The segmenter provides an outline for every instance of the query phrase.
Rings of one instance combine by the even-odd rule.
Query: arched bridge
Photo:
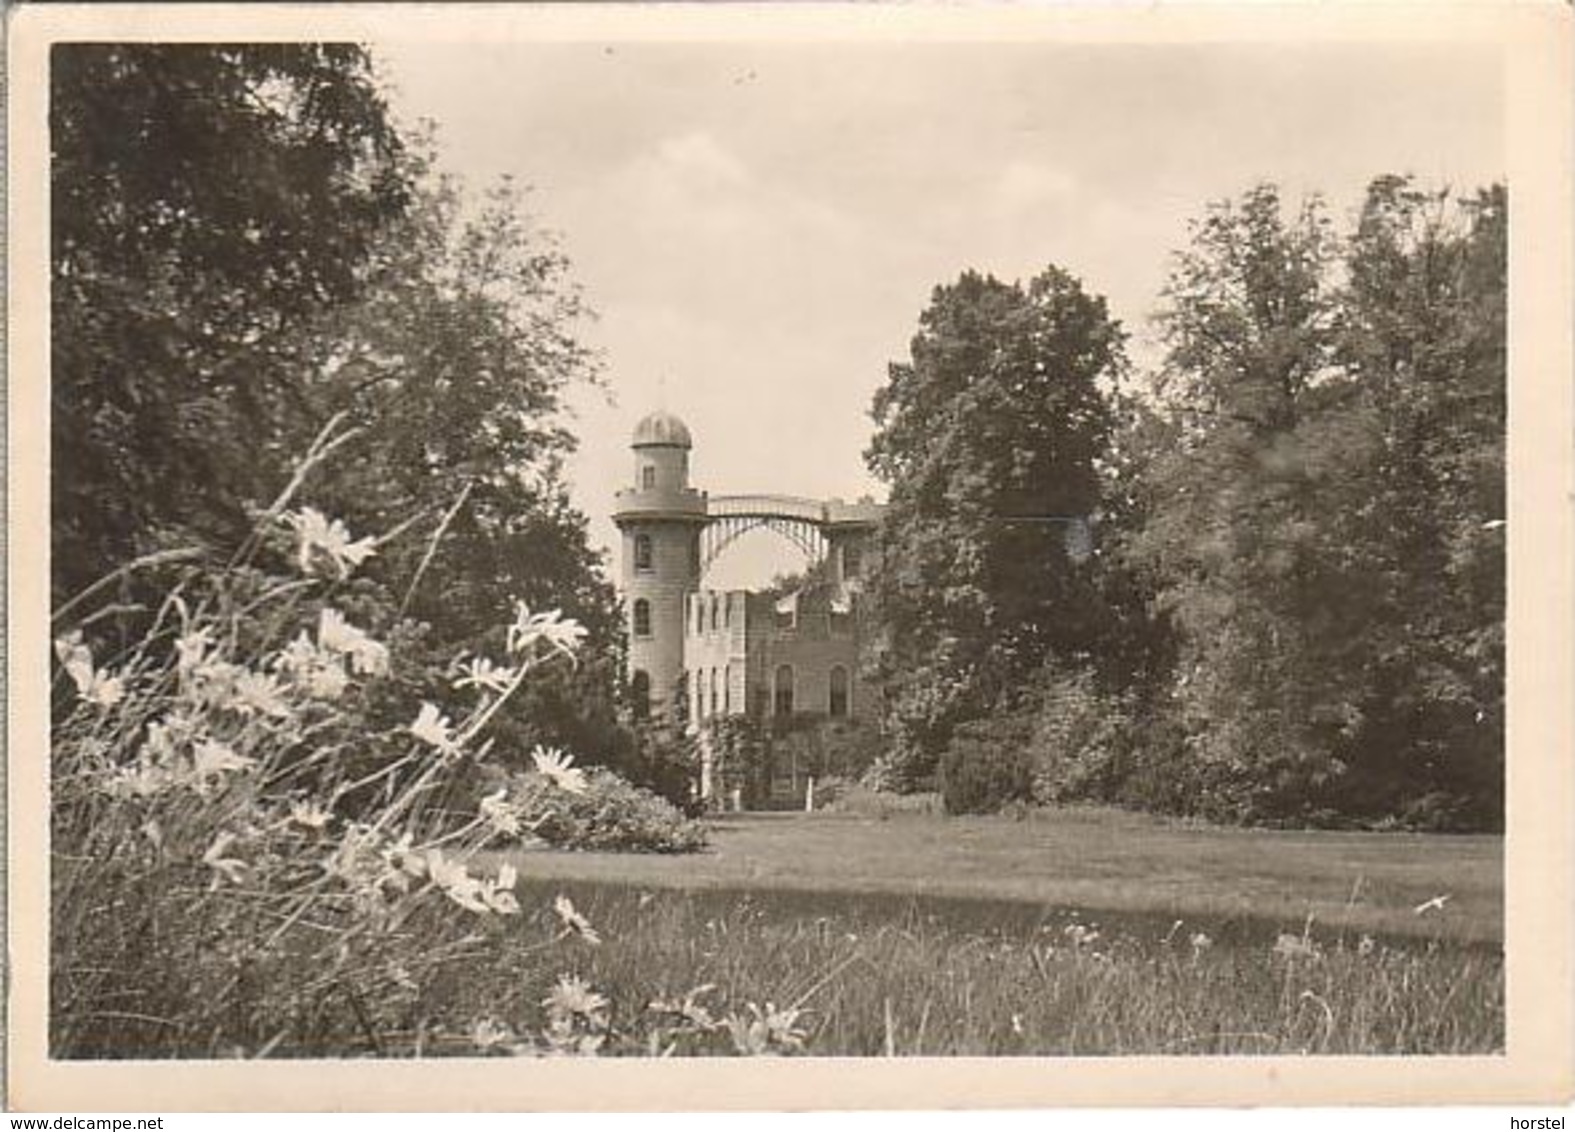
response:
[[[702,574],[738,538],[756,529],[768,529],[784,537],[805,554],[811,565],[825,559],[831,541],[839,532],[872,529],[879,521],[881,506],[867,502],[846,504],[839,500],[825,501],[793,496],[768,494],[709,496],[707,502],[707,524],[701,535],[701,568]]]

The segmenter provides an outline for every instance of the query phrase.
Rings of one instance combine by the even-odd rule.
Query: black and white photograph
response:
[[[1522,184],[1527,15],[1568,40],[1568,11],[1512,4],[1399,35],[1326,10],[1297,35],[1262,13],[1194,26],[1192,9],[583,6],[473,10],[468,20],[388,7],[221,25],[123,16],[46,25],[23,60],[47,161],[17,170],[43,209],[13,231],[13,333],[38,331],[37,371],[11,357],[11,709],[12,841],[12,935],[42,952],[12,1003],[14,1088],[89,1066],[224,1072],[250,1108],[310,1102],[243,1091],[253,1062],[493,1074],[484,1107],[532,1107],[554,1073],[583,1084],[607,1061],[664,1065],[881,1067],[1163,1065],[1191,1101],[1233,1096],[1219,1073],[1272,1066],[1331,1101],[1455,1099],[1474,1080],[1511,1097],[1569,1098],[1568,968],[1569,826],[1566,707],[1537,714],[1538,658],[1567,676],[1567,585],[1530,604],[1537,535],[1569,535],[1563,449],[1523,476],[1510,426],[1567,443],[1568,310],[1536,314],[1569,280],[1514,274],[1547,184]],[[1428,1094],[1340,1085],[1320,1065],[1407,1072]],[[1513,334],[1550,326],[1566,338],[1540,355]],[[1528,877],[1505,852],[1518,835],[1542,855]]]

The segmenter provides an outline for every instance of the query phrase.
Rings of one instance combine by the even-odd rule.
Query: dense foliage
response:
[[[1490,828],[1502,823],[1505,365],[1505,193],[1500,186],[1463,200],[1390,176],[1373,181],[1352,233],[1342,237],[1317,199],[1290,210],[1268,184],[1210,207],[1175,260],[1157,321],[1167,353],[1144,391],[1094,381],[1118,367],[1113,348],[1045,354],[1048,377],[1025,383],[1008,360],[1089,328],[1077,304],[1055,308],[1051,332],[978,312],[1012,310],[1011,288],[973,276],[938,292],[914,343],[913,365],[895,366],[875,405],[879,432],[870,463],[893,484],[886,581],[880,592],[893,703],[887,722],[902,747],[944,752],[942,784],[952,808],[981,809],[1029,791],[1039,801],[1094,798],[1242,821]],[[1070,560],[1059,545],[1018,533],[988,541],[979,532],[1007,529],[1037,471],[1043,499],[1099,516],[1099,548],[1086,566]],[[995,598],[995,569],[1013,571],[1004,588],[1023,600]]]
[[[560,474],[575,439],[561,426],[562,393],[571,383],[597,380],[596,360],[575,337],[586,314],[554,238],[531,223],[521,193],[505,182],[478,202],[432,169],[429,139],[401,134],[391,123],[364,51],[350,45],[63,45],[55,50],[51,107],[53,255],[53,560],[57,607],[115,569],[124,573],[71,611],[79,616],[114,607],[91,632],[132,642],[142,630],[159,581],[130,562],[174,547],[191,559],[220,561],[251,529],[256,507],[290,477],[293,462],[331,418],[347,425],[313,483],[316,504],[354,529],[409,533],[371,547],[355,584],[383,587],[381,617],[408,622],[409,681],[435,696],[456,653],[481,654],[501,644],[495,612],[516,600],[576,617],[594,636],[577,665],[551,670],[512,700],[496,725],[502,751],[527,752],[535,743],[564,744],[591,761],[624,761],[636,744],[617,724],[623,644],[613,596]]]
[[[554,237],[531,224],[520,192],[504,182],[475,207],[452,182],[427,173],[425,160],[412,158],[414,189],[410,206],[373,247],[366,298],[335,310],[316,340],[315,378],[306,392],[316,418],[340,411],[361,430],[355,441],[326,472],[320,494],[337,513],[370,530],[411,522],[427,538],[392,544],[372,568],[403,580],[401,613],[429,626],[434,656],[496,647],[498,631],[485,612],[515,599],[564,610],[587,627],[594,643],[576,666],[547,674],[511,704],[498,729],[509,750],[527,750],[536,743],[561,744],[593,761],[616,760],[632,747],[615,720],[623,638],[611,587],[598,573],[599,557],[589,546],[587,520],[569,501],[560,466],[576,442],[560,423],[563,391],[574,382],[596,380],[595,360],[573,335],[586,315]]]
[[[866,459],[891,488],[875,596],[883,631],[878,677],[885,685],[894,772],[914,782],[931,773],[956,724],[991,709],[1052,653],[1088,652],[1098,640],[1098,599],[1077,549],[1083,522],[1096,511],[1099,498],[1098,458],[1106,446],[1111,418],[1099,386],[1121,372],[1123,335],[1103,302],[1054,266],[1024,285],[971,273],[935,290],[905,363],[894,363],[873,404],[877,429]]]
[[[1179,655],[1168,688],[1182,739],[1175,773],[1196,775],[1205,809],[1228,816],[1275,820],[1391,820],[1430,826],[1484,826],[1501,821],[1503,731],[1504,319],[1504,195],[1497,189],[1463,202],[1387,177],[1372,184],[1353,237],[1339,245],[1315,203],[1287,219],[1275,190],[1265,186],[1210,212],[1176,267],[1161,322],[1169,348],[1160,406],[1171,437],[1149,470],[1149,520],[1126,548],[1151,579],[1179,641]]]
[[[163,530],[232,542],[249,527],[241,505],[281,479],[300,450],[279,445],[284,430],[300,416],[304,369],[302,326],[364,293],[366,264],[380,232],[408,206],[410,191],[402,151],[361,49],[345,45],[210,46],[135,44],[61,44],[51,57],[52,423],[55,597],[69,596],[140,552]]]
[[[952,814],[993,813],[1010,803],[1026,803],[1032,799],[1033,775],[1027,741],[1028,722],[1021,716],[1014,714],[1000,718],[971,721],[956,728],[940,760],[938,783],[946,812]]]

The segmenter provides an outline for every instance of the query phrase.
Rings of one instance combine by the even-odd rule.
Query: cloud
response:
[[[1076,195],[1078,187],[1076,179],[1063,169],[1054,167],[1045,163],[1020,159],[1014,159],[1006,165],[995,184],[992,195],[994,203],[1003,212],[1018,214],[1047,206],[1064,204]]]
[[[739,329],[764,322],[774,325],[786,315],[833,315],[823,307],[835,285],[824,268],[855,252],[864,234],[844,210],[770,169],[757,171],[713,131],[696,128],[656,138],[588,186],[580,201],[601,221],[578,237],[591,273],[602,263],[613,265],[594,282],[607,308],[678,304],[693,318],[731,322]],[[821,265],[821,285],[805,289],[804,281],[815,278],[816,265]]]
[[[653,152],[636,159],[635,175],[647,177],[663,187],[682,192],[703,194],[738,191],[747,188],[753,179],[748,169],[737,156],[725,148],[708,132],[695,130],[661,140]]]

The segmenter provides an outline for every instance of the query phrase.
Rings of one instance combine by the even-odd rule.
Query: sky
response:
[[[884,497],[862,461],[873,428],[868,409],[891,361],[902,361],[932,289],[970,268],[1022,280],[1055,262],[1107,298],[1141,365],[1159,356],[1150,325],[1172,254],[1208,204],[1270,179],[1293,197],[1318,192],[1344,222],[1375,174],[1411,172],[1427,183],[1472,188],[1504,177],[1504,104],[1496,54],[1458,45],[1078,45],[1047,43],[727,43],[586,42],[374,45],[400,120],[437,122],[439,165],[479,191],[505,173],[528,186],[535,220],[558,234],[596,319],[581,335],[604,359],[606,391],[578,390],[569,397],[580,447],[566,471],[596,546],[615,546],[610,499],[632,476],[628,437],[639,418],[660,406],[683,417],[693,431],[692,482],[716,494],[767,492],[825,498]],[[757,585],[798,560],[770,534],[757,532],[716,563],[707,585]]]

